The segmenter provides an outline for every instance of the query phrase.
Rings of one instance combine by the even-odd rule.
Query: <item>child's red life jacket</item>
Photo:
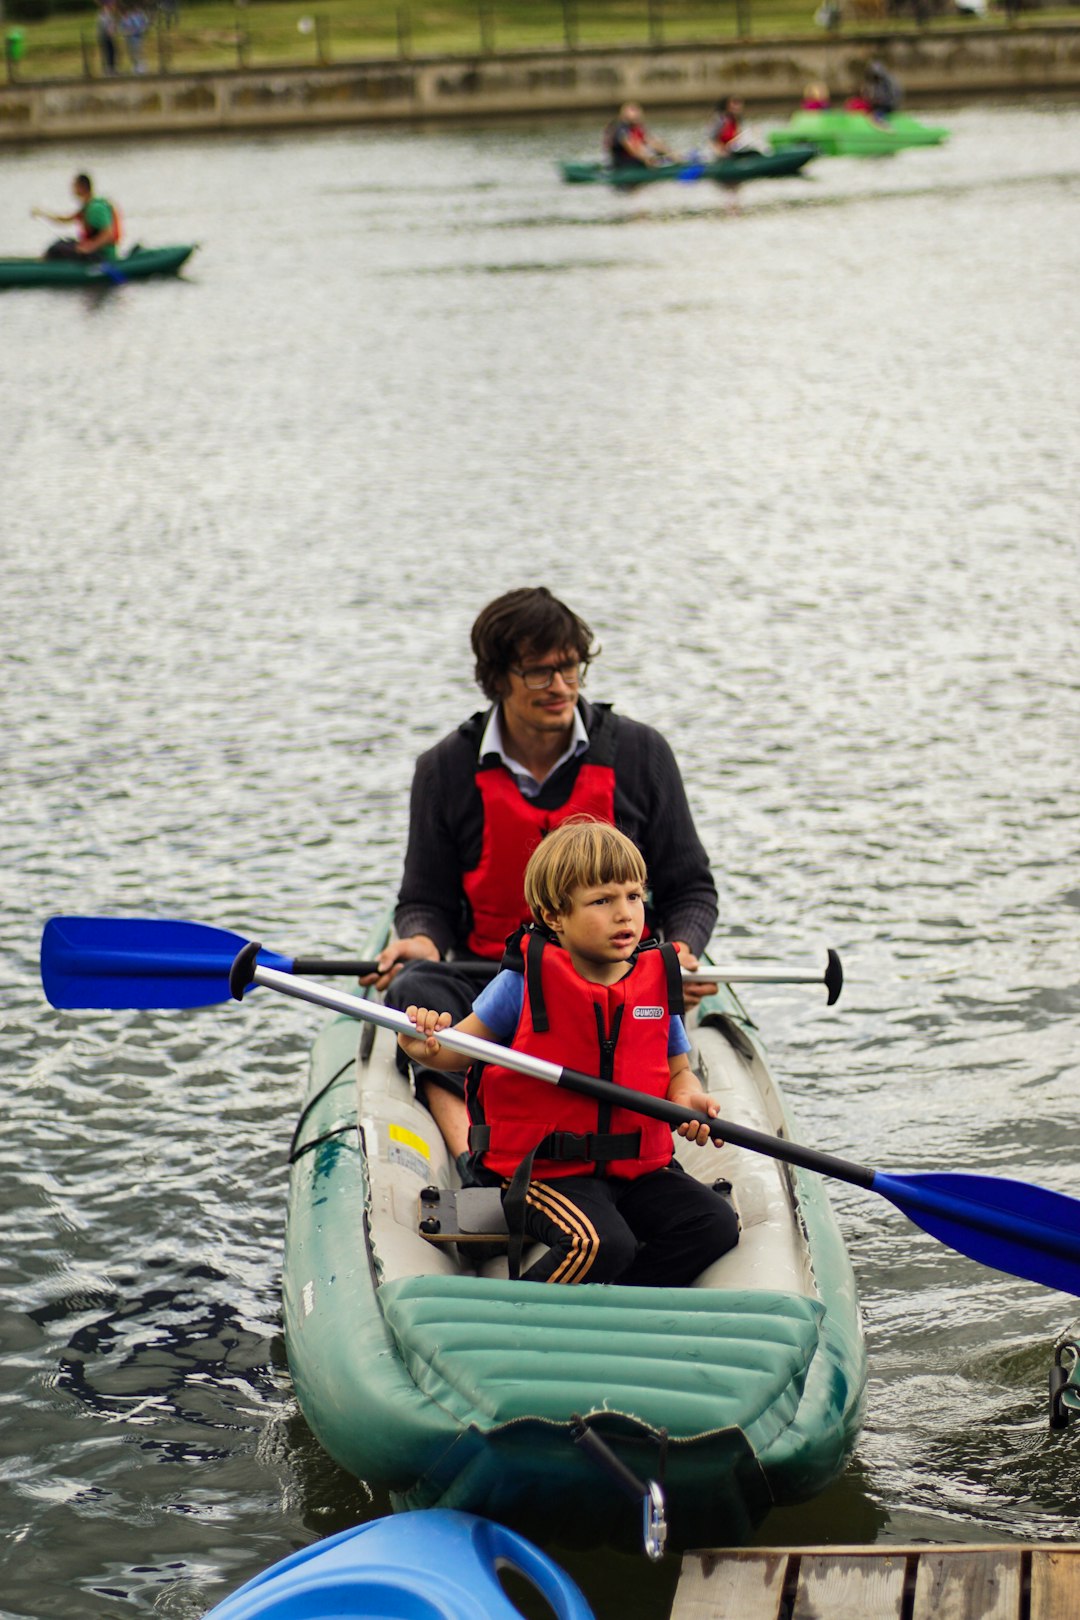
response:
[[[666,1097],[670,1079],[668,1048],[671,1014],[682,1012],[681,972],[675,947],[650,942],[640,948],[628,973],[614,985],[595,984],[579,976],[564,948],[548,943],[539,932],[527,931],[523,938],[525,985],[521,1017],[512,1042],[513,1048],[656,1097]],[[535,1149],[531,1175],[544,1179],[595,1174],[635,1178],[667,1166],[674,1152],[670,1125],[530,1077],[500,1065],[482,1065],[470,1072],[467,1094],[471,1120],[470,1147],[488,1169],[508,1178]]]

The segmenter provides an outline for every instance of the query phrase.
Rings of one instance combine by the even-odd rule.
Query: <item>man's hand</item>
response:
[[[364,977],[359,982],[365,986],[374,984],[379,991],[384,991],[407,961],[417,960],[440,961],[441,957],[437,945],[427,936],[418,934],[393,941],[378,956],[378,972]]]
[[[697,1005],[701,1000],[710,995],[715,994],[719,987],[718,982],[692,981],[683,983],[683,996],[688,1009]],[[700,965],[699,960],[684,942],[672,941],[679,954],[680,967],[690,971],[698,969]]]

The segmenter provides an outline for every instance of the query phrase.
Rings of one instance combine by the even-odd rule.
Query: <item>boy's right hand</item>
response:
[[[405,1010],[406,1017],[416,1026],[418,1033],[416,1037],[401,1034],[398,1038],[399,1044],[408,1055],[420,1061],[430,1058],[441,1050],[441,1043],[436,1039],[435,1031],[446,1028],[452,1021],[451,1014],[410,1005]]]

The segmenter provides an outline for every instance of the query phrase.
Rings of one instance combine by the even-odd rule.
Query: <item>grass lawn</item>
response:
[[[147,71],[183,72],[244,66],[297,65],[399,55],[460,54],[557,46],[668,43],[816,33],[813,15],[818,0],[249,0],[180,0],[177,19],[168,25],[153,13],[143,49]],[[38,21],[6,20],[3,31],[17,29],[23,36],[22,59],[7,64],[8,74],[24,81],[101,75],[92,0],[87,0],[83,10],[55,13]],[[915,26],[910,12],[897,19],[845,17],[842,38],[864,31],[910,32]],[[1076,7],[1024,15],[1040,22],[1054,18],[1076,21]],[[994,9],[985,23],[969,18],[962,24],[973,31],[1003,22],[1004,12]],[[930,22],[930,28],[960,21],[952,12]],[[128,58],[120,46],[119,70],[130,73]]]

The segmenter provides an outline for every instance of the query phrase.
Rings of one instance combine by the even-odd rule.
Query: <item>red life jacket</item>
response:
[[[670,1079],[668,1048],[671,1013],[682,1011],[681,976],[674,947],[650,943],[639,950],[629,973],[610,987],[590,982],[578,974],[567,951],[530,930],[523,938],[525,981],[522,1012],[512,1043],[513,1048],[658,1097],[666,1097]],[[470,1144],[486,1168],[508,1178],[535,1149],[532,1174],[543,1179],[596,1174],[635,1178],[667,1166],[673,1155],[670,1125],[493,1064],[471,1071],[466,1093],[471,1117]]]
[[[613,824],[614,820],[615,771],[605,735],[604,745],[595,750],[591,739],[566,802],[554,808],[541,808],[522,794],[508,768],[501,762],[480,762],[475,778],[483,806],[483,830],[480,856],[476,867],[463,875],[463,887],[473,915],[467,946],[477,955],[491,959],[502,958],[508,936],[528,920],[523,883],[526,864],[544,836],[571,816],[585,814]]]

